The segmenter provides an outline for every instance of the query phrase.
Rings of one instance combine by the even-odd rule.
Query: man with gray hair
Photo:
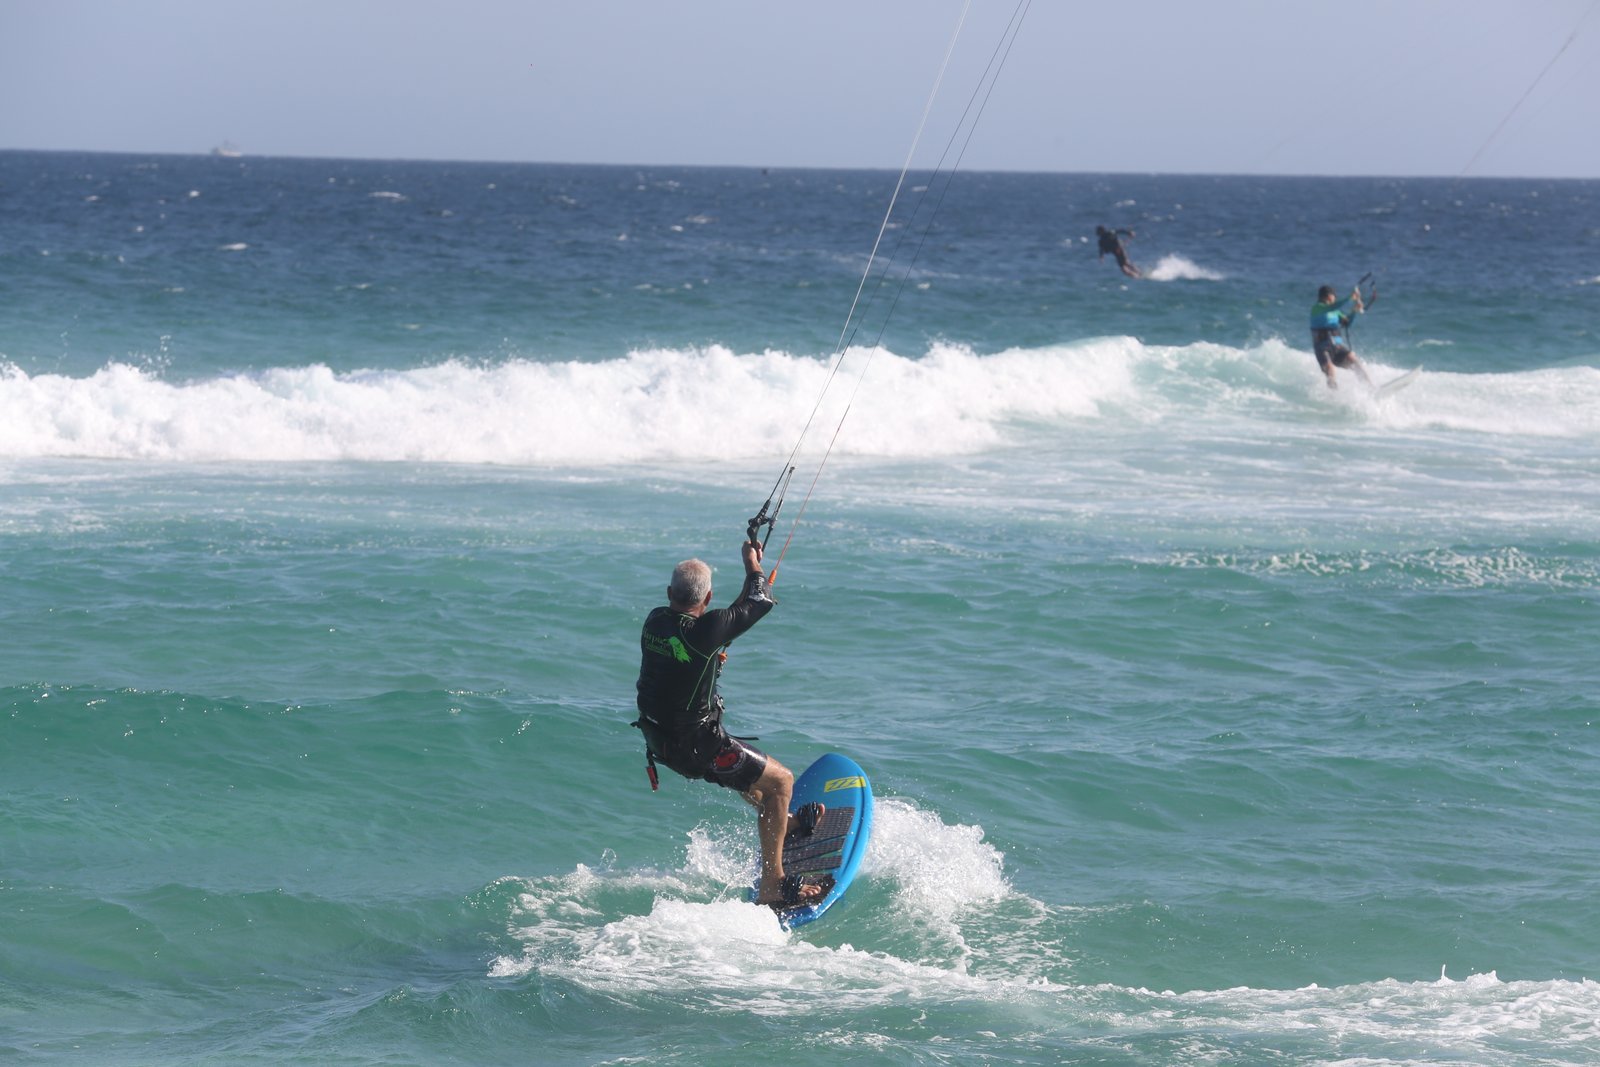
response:
[[[827,884],[798,876],[785,877],[782,861],[783,842],[790,829],[789,807],[794,777],[785,766],[741,739],[729,736],[722,727],[724,705],[717,687],[727,644],[751,628],[774,607],[761,566],[762,547],[752,539],[743,545],[744,583],[739,597],[727,608],[711,609],[712,587],[710,566],[695,558],[677,564],[667,590],[669,604],[651,610],[641,631],[641,667],[637,685],[638,726],[644,733],[653,789],[656,783],[654,767],[658,761],[686,778],[703,779],[737,791],[758,810],[762,867],[756,902],[777,907],[790,907],[821,899]],[[795,832],[806,832],[823,814],[819,804],[794,816]]]

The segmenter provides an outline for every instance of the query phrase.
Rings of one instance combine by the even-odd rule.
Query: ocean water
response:
[[[740,1064],[826,1058],[846,1064],[1595,1064],[1600,1050],[1600,182],[913,173],[852,316],[894,173],[186,158],[1,152],[0,157],[0,695],[0,1061],[23,1064]],[[638,628],[679,558],[705,556],[732,597],[743,530],[793,450],[798,471],[773,541],[779,608],[733,648],[724,681],[730,724],[797,770],[830,749],[861,761],[879,792],[878,825],[861,881],[824,921],[791,934],[741,896],[755,863],[753,818],[732,795],[669,775],[652,795],[631,718]],[[1381,297],[1352,335],[1378,381],[1423,366],[1410,388],[1380,399],[1348,375],[1330,392],[1310,356],[1305,316],[1319,283],[1347,286],[1374,270]],[[1133,229],[1134,282],[1092,251],[1099,223]]]

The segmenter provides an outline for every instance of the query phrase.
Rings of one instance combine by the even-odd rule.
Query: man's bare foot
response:
[[[820,902],[833,884],[833,876],[791,875],[780,879],[762,877],[756,903],[778,909],[797,907]]]

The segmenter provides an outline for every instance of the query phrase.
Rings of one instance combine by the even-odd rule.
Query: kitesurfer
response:
[[[1134,237],[1136,233],[1131,229],[1107,229],[1104,225],[1096,226],[1098,241],[1099,258],[1102,262],[1106,254],[1112,254],[1123,274],[1131,278],[1141,278],[1143,273],[1130,261],[1120,236]]]
[[[1310,324],[1315,358],[1326,377],[1328,388],[1338,388],[1334,367],[1354,369],[1365,383],[1373,385],[1361,360],[1353,353],[1346,336],[1348,327],[1356,315],[1364,311],[1359,283],[1349,296],[1340,301],[1335,290],[1330,284],[1319,287],[1317,302],[1311,307]]]
[[[723,729],[724,704],[717,687],[727,645],[760,621],[774,606],[761,565],[763,549],[753,536],[741,547],[745,574],[740,596],[727,608],[711,609],[712,569],[700,559],[684,560],[675,567],[667,590],[668,604],[651,610],[641,632],[641,666],[637,684],[638,719],[634,724],[644,732],[652,782],[658,761],[686,778],[701,779],[735,790],[757,809],[762,864],[756,902],[781,908],[806,904],[825,896],[826,886],[811,879],[785,876],[782,858],[784,838],[790,832],[808,833],[822,813],[822,805],[808,805],[792,817],[788,812],[795,776],[777,760]]]

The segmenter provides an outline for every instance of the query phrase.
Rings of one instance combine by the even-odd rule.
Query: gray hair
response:
[[[711,572],[709,565],[698,559],[688,559],[677,564],[673,571],[668,590],[670,601],[676,605],[691,606],[700,604],[712,589]]]

